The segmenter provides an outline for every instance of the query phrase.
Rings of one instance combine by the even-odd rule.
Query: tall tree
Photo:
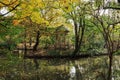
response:
[[[63,0],[59,1],[62,2],[60,4],[63,11],[64,11],[65,15],[65,17],[66,17],[68,21],[70,21],[73,26],[75,38],[75,48],[73,52],[73,56],[75,56],[79,54],[81,46],[83,41],[84,35],[86,24],[86,18],[88,18],[87,13],[88,10],[89,12],[88,6],[89,8],[89,3],[83,0],[68,0],[70,1],[66,0],[62,1]]]
[[[104,1],[101,1],[95,0],[95,3],[92,3],[96,5],[93,7],[96,9],[93,9],[94,11],[92,15],[93,17],[93,22],[92,22],[99,30],[102,34],[105,42],[106,44],[107,51],[109,60],[109,64],[108,75],[107,80],[112,80],[112,68],[113,58],[113,54],[118,50],[116,46],[116,48],[114,48],[114,44],[115,46],[113,34],[112,32],[117,28],[115,28],[118,23],[119,25],[120,21],[118,17],[120,16],[114,11],[116,10],[108,10],[108,11],[107,13],[106,9],[103,9],[104,3]]]

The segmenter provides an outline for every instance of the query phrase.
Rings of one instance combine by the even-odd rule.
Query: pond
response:
[[[0,64],[0,80],[106,80],[108,71],[108,58],[105,56],[100,57],[87,58],[76,60],[58,59],[41,60],[37,60],[39,64],[39,65],[37,68],[34,62],[34,60],[30,59],[14,59],[13,61],[6,59],[2,59],[1,57]],[[120,80],[120,63],[119,56],[115,56],[114,59],[112,70],[113,68],[112,76],[112,80]]]

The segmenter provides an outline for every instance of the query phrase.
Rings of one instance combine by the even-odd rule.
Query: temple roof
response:
[[[62,26],[59,26],[56,28],[56,32],[63,32],[68,33],[70,31],[65,27],[63,26],[65,25],[60,25]]]

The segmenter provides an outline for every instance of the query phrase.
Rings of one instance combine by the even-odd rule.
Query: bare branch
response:
[[[120,7],[103,7],[103,9],[109,9],[120,10]]]

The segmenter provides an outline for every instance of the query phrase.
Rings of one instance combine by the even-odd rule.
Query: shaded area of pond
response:
[[[108,58],[105,56],[101,56],[103,57],[95,58],[87,58],[76,60],[57,59],[43,60],[37,60],[39,64],[39,67],[36,69],[34,61],[31,59],[24,59],[26,60],[21,59],[17,60],[16,58],[14,61],[12,61],[5,59],[1,59],[0,62],[0,80],[106,80],[107,76],[108,68]],[[116,57],[114,57],[113,70],[113,79],[111,80],[120,80],[120,61],[118,56]]]

